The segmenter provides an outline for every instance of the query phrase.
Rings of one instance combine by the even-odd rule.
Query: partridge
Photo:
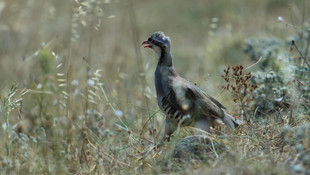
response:
[[[183,126],[192,126],[209,132],[211,127],[214,127],[222,122],[231,128],[235,128],[242,123],[224,111],[225,107],[219,102],[216,99],[202,91],[198,86],[188,81],[180,76],[179,75],[174,68],[172,61],[171,48],[171,41],[169,37],[165,36],[163,32],[155,32],[145,41],[143,41],[144,48],[152,48],[158,56],[158,62],[155,73],[155,86],[157,97],[158,106],[166,116],[165,125],[164,136],[163,140],[170,139],[171,134],[177,129],[178,125]]]

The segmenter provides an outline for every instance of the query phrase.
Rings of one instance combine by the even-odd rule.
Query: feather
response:
[[[241,124],[241,121],[235,119],[224,111],[226,108],[221,103],[211,96],[202,91],[199,87],[195,85],[178,75],[173,66],[172,61],[172,56],[170,50],[170,41],[169,37],[165,36],[163,32],[154,32],[148,40],[147,42],[159,57],[155,73],[155,85],[158,104],[161,110],[166,114],[165,135],[167,134],[169,138],[176,128],[180,121],[183,121],[182,126],[193,125],[196,123],[203,129],[207,131],[216,123],[223,123],[232,128],[234,128]]]

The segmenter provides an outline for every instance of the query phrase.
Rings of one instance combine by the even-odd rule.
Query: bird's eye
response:
[[[152,42],[154,40],[152,38],[148,38],[148,41]]]

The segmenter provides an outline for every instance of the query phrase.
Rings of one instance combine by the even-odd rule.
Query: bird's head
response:
[[[148,39],[148,40],[142,42],[142,45],[144,45],[144,48],[150,48],[154,50],[159,56],[161,55],[162,51],[170,52],[170,42],[171,42],[169,37],[164,35],[164,33],[162,32],[154,32]]]

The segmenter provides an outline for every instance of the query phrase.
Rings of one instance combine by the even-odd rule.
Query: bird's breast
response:
[[[158,101],[158,104],[161,108],[161,102],[162,98],[168,94],[169,90],[169,72],[168,68],[164,67],[159,67],[159,65],[156,69],[155,74],[155,85],[156,93]]]

